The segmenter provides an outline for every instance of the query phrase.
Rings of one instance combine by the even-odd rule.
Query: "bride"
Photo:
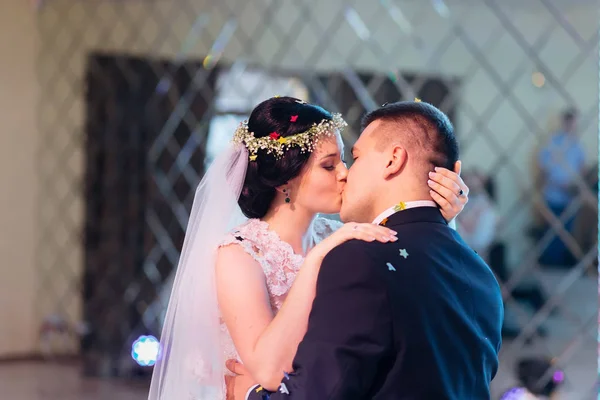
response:
[[[344,162],[340,132],[346,125],[342,118],[321,108],[290,97],[276,97],[263,102],[253,110],[247,123],[242,123],[235,133],[232,145],[214,161],[197,189],[185,239],[168,306],[161,339],[161,351],[153,372],[148,400],[226,399],[225,360],[238,359],[250,375],[266,389],[276,390],[285,372],[289,372],[298,346],[305,333],[322,259],[331,249],[348,240],[396,241],[395,233],[386,227],[373,224],[343,224],[316,215],[338,213],[347,170]],[[463,208],[467,198],[456,193],[469,191],[457,173],[443,169],[431,182],[432,194],[447,221],[451,221]]]

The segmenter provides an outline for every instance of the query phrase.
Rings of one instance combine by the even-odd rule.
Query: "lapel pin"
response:
[[[405,259],[409,256],[408,251],[407,253],[406,249],[400,249],[400,256],[404,258]]]
[[[389,271],[396,271],[395,267],[390,263],[389,262],[385,265],[387,265]]]

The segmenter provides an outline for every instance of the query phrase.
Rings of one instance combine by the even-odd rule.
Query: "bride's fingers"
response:
[[[435,192],[444,198],[449,204],[453,204],[460,203],[460,199],[459,199],[458,195],[448,188],[443,186],[436,182],[429,180],[428,183],[429,187]]]
[[[454,172],[447,169],[446,168],[436,167],[434,172],[437,174],[436,178],[430,178],[447,187],[452,188],[457,187],[459,191],[462,190],[465,195],[468,195],[469,189],[460,175],[460,173]],[[448,182],[452,182],[455,184],[453,185]]]
[[[461,189],[462,189],[458,182],[459,179],[461,179],[460,177],[452,172],[445,170],[448,174],[443,173],[439,172],[431,172],[429,175],[429,180],[437,184],[450,190],[458,195]]]
[[[393,238],[396,237],[397,233],[396,231],[390,229],[383,226],[372,224],[367,224],[367,230],[371,231],[372,232],[378,236],[385,237]]]
[[[462,161],[459,160],[455,162],[454,168],[454,172],[458,175],[460,176],[461,175],[462,167]]]
[[[441,207],[445,210],[452,211],[453,209],[452,205],[442,196],[435,191],[434,190],[430,190],[430,194],[435,202]]]
[[[351,230],[356,230],[368,232],[372,232],[376,234],[380,234],[389,236],[390,235],[396,235],[397,232],[384,226],[379,225],[371,223],[350,223],[346,225],[348,225]]]
[[[353,235],[352,237],[353,239],[357,239],[369,242],[378,241],[384,243],[386,243],[392,241],[392,237],[384,236],[376,236],[372,233],[371,232],[367,232],[361,231],[363,232],[358,232]]]
[[[372,241],[376,240],[384,243],[391,241],[395,241],[398,239],[396,237],[397,233],[390,229],[380,226],[372,224],[354,224],[350,230],[349,233],[352,238],[368,241]]]

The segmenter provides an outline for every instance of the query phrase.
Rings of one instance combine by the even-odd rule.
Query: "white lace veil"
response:
[[[214,270],[216,251],[225,234],[244,219],[237,202],[243,185],[248,164],[248,152],[244,145],[233,144],[215,159],[197,188],[182,250],[173,285],[160,340],[161,348],[157,362],[154,367],[148,400],[224,400],[224,362],[220,342],[220,324]]]

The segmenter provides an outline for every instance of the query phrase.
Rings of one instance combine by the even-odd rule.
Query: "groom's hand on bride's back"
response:
[[[256,385],[256,383],[243,364],[234,359],[226,360],[226,368],[236,375],[234,376],[225,376],[226,387],[227,391],[226,400],[245,400],[248,390],[252,387]]]

